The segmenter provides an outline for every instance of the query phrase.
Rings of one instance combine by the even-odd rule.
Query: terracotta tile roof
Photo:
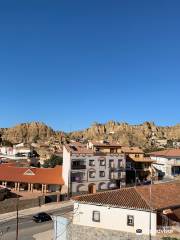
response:
[[[97,147],[108,148],[117,148],[121,149],[121,153],[129,154],[131,153],[144,154],[143,150],[138,147],[129,147],[123,146],[117,143],[106,143],[92,142],[93,145]],[[86,147],[88,146],[87,145],[77,142],[73,142],[69,144],[64,145],[69,152],[73,153],[82,154],[92,154],[95,152],[91,149]]]
[[[177,182],[158,184],[152,185],[151,192],[151,204],[152,208],[157,209],[162,209],[174,206],[180,206],[180,181],[175,181]],[[150,190],[149,186],[143,186],[137,188],[138,193],[143,197],[148,204],[149,206],[150,204]]]
[[[100,205],[105,205],[117,207],[135,209],[144,209],[148,210],[149,208],[148,204],[146,202],[140,195],[136,190],[135,188],[123,188],[125,189],[121,189],[109,191],[93,194],[84,195],[76,197],[74,197],[74,199],[82,203],[86,203]]]
[[[147,163],[151,163],[155,162],[155,161],[148,157],[144,157],[142,158],[138,157],[138,158],[133,157],[129,157],[126,159],[131,160],[135,162]]]
[[[121,148],[123,146],[117,143],[117,142],[103,143],[96,141],[91,141],[92,144],[96,147],[115,147],[119,148],[117,147]]]
[[[169,149],[165,150],[159,151],[149,153],[150,156],[158,156],[173,157],[180,157],[180,149]]]
[[[74,143],[66,144],[65,146],[67,150],[73,154],[93,154],[93,150],[92,149],[88,149],[86,145],[76,142],[72,142]]]
[[[57,166],[54,168],[38,168],[16,167],[4,164],[1,164],[0,167],[0,181],[22,182],[25,183],[33,183],[48,184],[52,184],[63,185],[64,183],[62,176],[62,168],[61,166]]]
[[[180,182],[175,183],[161,184],[151,185],[151,204],[150,201],[150,186],[143,186],[127,188],[109,191],[93,194],[84,195],[76,197],[74,197],[74,201],[75,200],[82,203],[86,203],[98,205],[105,205],[123,208],[146,210],[150,210],[151,209],[155,210],[160,209],[164,209],[172,206],[180,206]]]
[[[132,153],[143,154],[144,153],[142,149],[138,147],[122,147],[122,151],[127,154],[130,153],[128,154]]]

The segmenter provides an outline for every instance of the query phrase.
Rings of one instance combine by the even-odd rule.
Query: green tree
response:
[[[2,140],[1,144],[3,145],[1,146],[13,147],[13,144],[8,140]]]
[[[52,154],[51,158],[45,161],[44,162],[43,167],[46,168],[53,168],[57,165],[62,165],[63,159],[61,156],[53,155]]]

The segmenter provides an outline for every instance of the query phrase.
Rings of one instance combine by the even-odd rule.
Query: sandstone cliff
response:
[[[29,123],[24,123],[11,128],[1,128],[0,131],[3,140],[7,140],[13,143],[19,143],[23,142],[26,143],[30,143],[40,141],[44,141],[49,140],[52,138],[54,139],[60,137],[60,135],[59,133],[54,131],[53,129],[42,123],[36,122],[33,122]]]
[[[145,148],[145,147],[149,147],[153,145],[156,139],[166,139],[171,140],[176,139],[180,139],[180,124],[174,125],[176,126],[167,127],[163,127],[157,126],[152,122],[146,122],[142,124],[138,125],[130,125],[126,123],[121,123],[113,121],[110,121],[105,124],[101,124],[97,123],[93,124],[90,128],[86,129],[83,131],[79,131],[73,132],[70,134],[70,138],[77,139],[75,138],[80,138],[100,140],[102,139],[112,141],[112,140],[117,141],[121,144],[124,145],[136,145]]]
[[[152,122],[146,122],[142,124],[138,125],[130,125],[126,123],[121,123],[113,121],[110,121],[105,124],[94,123],[90,128],[85,129],[81,131],[76,131],[69,133],[58,132],[54,130],[46,125],[38,122],[24,123],[11,128],[0,128],[0,134],[2,135],[2,139],[7,140],[13,143],[22,143],[20,142],[28,143],[37,142],[46,143],[44,142],[60,143],[69,139],[79,139],[102,140],[102,139],[111,141],[113,140],[118,142],[123,145],[136,145],[144,148],[152,146],[156,138],[157,139],[166,139],[171,140],[176,139],[180,139],[180,123],[174,126],[164,127],[157,126]]]

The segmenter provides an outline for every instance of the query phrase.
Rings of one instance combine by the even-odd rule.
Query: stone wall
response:
[[[38,206],[44,204],[44,199],[43,197],[40,197],[31,199],[26,199],[20,200],[22,199],[16,200],[18,199],[16,198],[5,199],[5,200],[0,202],[0,212],[1,214],[9,212],[16,211],[17,207],[17,201],[18,201],[18,209],[21,210]]]
[[[130,233],[103,229],[77,225],[73,224],[70,224],[67,229],[68,235],[68,236],[67,240],[81,240],[79,239],[88,240],[148,240],[150,239],[149,236],[145,235],[137,235]],[[157,240],[160,238],[156,237],[152,237],[151,240]]]

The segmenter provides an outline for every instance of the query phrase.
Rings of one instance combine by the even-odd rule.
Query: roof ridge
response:
[[[100,192],[92,193],[94,194],[90,193],[84,194],[72,197],[72,199],[77,199],[82,196],[84,197],[85,195],[85,197],[88,196],[99,195],[103,194],[107,192],[109,193],[110,192],[117,192],[125,190],[127,191],[128,189],[132,189],[135,187],[125,187],[127,188],[123,188],[117,189],[107,190]]]
[[[141,195],[141,193],[137,191],[137,188],[135,188],[136,193],[139,195],[148,206],[150,209],[151,210],[153,210],[152,207],[144,197],[142,193]]]

